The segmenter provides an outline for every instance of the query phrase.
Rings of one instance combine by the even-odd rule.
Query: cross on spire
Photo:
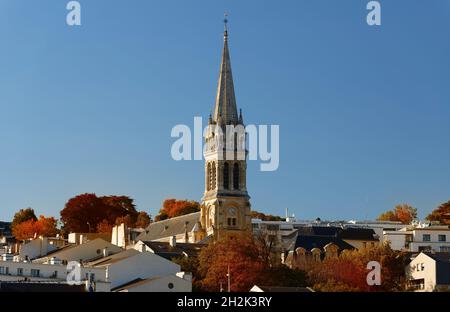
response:
[[[228,16],[228,12],[225,12],[224,15],[224,28],[225,32],[227,32]]]

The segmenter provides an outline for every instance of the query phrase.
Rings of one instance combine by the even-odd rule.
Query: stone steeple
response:
[[[218,83],[217,93],[214,111],[213,120],[215,122],[223,125],[232,124],[239,124],[239,117],[237,112],[237,108],[233,81],[230,57],[228,45],[228,31],[226,25],[226,20],[225,20],[224,43],[220,68],[220,73]]]
[[[220,134],[218,129],[229,130],[241,129],[244,127],[227,127],[227,125],[243,125],[242,111],[238,114],[235,97],[228,43],[228,32],[226,26],[227,21],[225,18],[224,46],[222,56],[216,102],[213,115],[209,117],[209,128],[205,137],[207,147],[204,154],[205,158],[205,192],[202,200],[201,215],[200,219],[202,232],[200,236],[207,236],[212,235],[216,238],[220,238],[224,235],[230,235],[246,233],[251,235],[252,231],[250,197],[247,192],[246,175],[247,166],[246,159],[246,150],[239,143],[232,146],[220,145],[218,141],[229,135],[227,132]],[[238,131],[228,137],[235,138],[234,143],[238,142]],[[245,130],[239,138],[239,142],[245,142]]]

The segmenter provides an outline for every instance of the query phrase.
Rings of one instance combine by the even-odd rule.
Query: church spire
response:
[[[214,121],[217,123],[219,119],[225,124],[238,124],[238,119],[237,108],[234,89],[231,66],[230,56],[228,46],[227,14],[225,14],[224,25],[225,23],[224,32],[224,43],[221,62],[217,93],[214,112]]]

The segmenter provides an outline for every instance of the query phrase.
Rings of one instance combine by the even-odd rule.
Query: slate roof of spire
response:
[[[239,121],[236,102],[232,73],[230,55],[228,45],[228,32],[225,28],[224,37],[224,43],[221,62],[217,93],[213,118],[214,122],[219,123],[219,119],[222,124],[237,124]]]

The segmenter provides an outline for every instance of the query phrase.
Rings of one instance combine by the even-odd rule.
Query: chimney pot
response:
[[[171,247],[175,247],[176,245],[176,236],[172,236],[171,240],[170,238],[170,243],[169,243]]]

